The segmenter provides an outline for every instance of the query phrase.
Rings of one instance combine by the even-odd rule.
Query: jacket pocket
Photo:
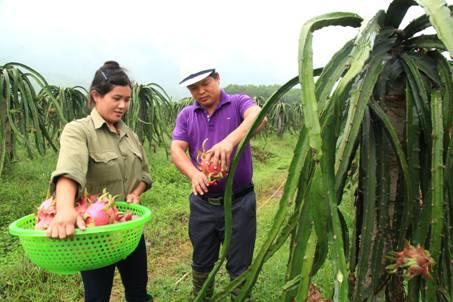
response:
[[[89,155],[92,160],[97,163],[107,163],[118,158],[119,156],[119,155],[113,152],[106,152],[102,153],[92,153]]]
[[[106,187],[114,183],[121,186],[122,180],[122,172],[120,166],[119,155],[113,152],[105,152],[101,153],[89,153],[90,160],[87,173],[87,186],[89,185],[92,187]]]

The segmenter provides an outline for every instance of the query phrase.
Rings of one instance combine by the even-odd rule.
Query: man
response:
[[[190,204],[189,234],[193,247],[192,267],[193,285],[193,293],[195,297],[203,285],[218,258],[221,244],[224,238],[224,217],[223,198],[225,186],[225,178],[214,182],[199,169],[198,154],[206,148],[204,160],[209,161],[216,169],[221,170],[220,175],[226,175],[237,146],[252,126],[261,109],[249,96],[240,94],[230,95],[220,88],[220,76],[213,66],[193,68],[183,75],[180,85],[187,87],[195,101],[192,105],[185,107],[178,115],[172,137],[171,152],[172,159],[177,168],[191,180],[192,192],[189,198]],[[252,260],[256,234],[256,198],[253,188],[251,147],[247,145],[241,156],[234,176],[233,187],[233,231],[226,266],[231,279],[235,279],[248,268]],[[206,297],[212,296],[214,284],[211,284]],[[257,130],[261,130],[267,121],[263,121]],[[232,295],[233,301],[238,292]]]

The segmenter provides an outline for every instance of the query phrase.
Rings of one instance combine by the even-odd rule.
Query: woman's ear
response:
[[[98,103],[97,102],[101,97],[101,96],[96,90],[92,90],[90,93],[91,98],[94,103]]]

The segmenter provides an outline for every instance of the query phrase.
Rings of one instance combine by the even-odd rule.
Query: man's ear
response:
[[[220,77],[219,72],[218,74],[217,72],[212,75],[212,76],[215,80],[220,81]]]

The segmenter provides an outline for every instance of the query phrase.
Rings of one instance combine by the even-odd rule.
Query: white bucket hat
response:
[[[186,62],[181,66],[180,73],[180,78],[179,85],[185,87],[191,85],[200,81],[206,78],[216,72],[215,64],[212,63],[211,60],[204,57],[199,58],[192,58],[192,60]]]

